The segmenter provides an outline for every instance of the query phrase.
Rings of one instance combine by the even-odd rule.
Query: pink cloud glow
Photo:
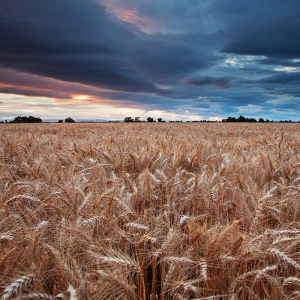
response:
[[[18,115],[32,115],[42,117],[43,120],[51,119],[66,118],[68,115],[78,119],[92,119],[121,120],[128,116],[138,116],[145,121],[148,116],[161,117],[164,119],[177,119],[182,118],[183,113],[180,108],[176,109],[172,112],[168,112],[163,110],[151,110],[147,104],[142,103],[138,103],[130,99],[132,96],[125,93],[121,93],[81,84],[62,81],[51,78],[28,74],[7,69],[2,69],[0,72],[0,99],[2,116],[2,120],[7,119],[11,119]],[[194,114],[188,114],[185,118],[189,120],[200,119]]]
[[[124,102],[113,100],[109,98],[109,91],[103,89],[82,84],[62,81],[51,78],[28,74],[11,70],[3,69],[0,72],[0,93],[7,94],[16,94],[26,96],[51,98],[54,102],[63,103],[84,103],[88,105],[90,103],[102,105],[124,105]]]
[[[159,26],[158,21],[150,18],[144,15],[143,15],[139,12],[137,7],[124,7],[122,1],[118,0],[99,0],[100,3],[104,5],[109,13],[110,13],[119,19],[119,20],[133,24],[136,26],[142,31],[149,33],[156,31]]]

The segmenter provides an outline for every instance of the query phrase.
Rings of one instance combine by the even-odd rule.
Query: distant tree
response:
[[[22,117],[20,116],[16,117],[15,117],[13,121],[10,122],[13,123],[42,123],[42,119],[40,118],[36,118],[32,116],[27,117],[25,116]]]
[[[125,117],[124,120],[124,122],[133,122],[134,121],[132,117]]]
[[[256,122],[258,121],[254,118],[246,118],[246,122]]]
[[[10,121],[13,123],[22,123],[22,117],[20,116],[16,117],[15,116],[14,120]]]
[[[268,118],[265,122],[270,122]]]
[[[63,123],[64,121],[60,119],[59,121],[58,119],[58,123]]]
[[[240,116],[237,120],[239,122],[246,122],[246,118],[244,116]]]
[[[246,118],[243,116],[238,117],[240,118],[230,117],[226,118],[228,119],[222,119],[222,122],[256,122],[258,121],[254,118]]]
[[[74,121],[73,119],[69,117],[65,119],[65,123],[75,123],[75,119]]]
[[[38,117],[39,118],[32,117],[34,116],[29,116],[28,119],[28,123],[42,123],[42,119]]]
[[[158,118],[157,121],[159,122],[163,122],[162,118]]]
[[[259,122],[264,122],[264,119],[263,118],[259,118]]]
[[[134,121],[136,122],[140,122],[140,120],[141,122],[140,117],[135,117]]]
[[[147,120],[149,122],[154,122],[154,119],[152,117],[148,117]]]
[[[237,119],[234,117],[228,117],[226,120],[226,122],[237,122]]]

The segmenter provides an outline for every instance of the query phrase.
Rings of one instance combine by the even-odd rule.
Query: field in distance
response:
[[[4,124],[0,126],[0,293],[1,299],[71,299],[147,299],[151,300],[194,299],[300,299],[300,124],[202,123],[143,123],[103,124]]]

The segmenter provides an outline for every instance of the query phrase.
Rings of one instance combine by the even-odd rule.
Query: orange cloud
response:
[[[2,100],[4,95],[19,95],[27,97],[25,99],[32,98],[32,99],[41,98],[48,98],[53,103],[62,104],[82,105],[89,106],[94,105],[124,108],[125,107],[133,109],[139,109],[143,107],[142,103],[137,103],[131,100],[129,95],[127,99],[114,99],[118,93],[110,90],[107,90],[93,86],[84,85],[84,84],[61,81],[56,79],[19,72],[8,69],[0,69],[0,95],[2,95]]]
[[[14,94],[33,97],[43,97],[50,98],[56,102],[63,103],[77,103],[81,102],[87,104],[90,102],[96,102],[100,104],[112,104],[113,100],[109,99],[109,96],[106,90],[100,88],[88,86],[83,84],[62,81],[51,78],[29,74],[6,69],[2,69],[0,72],[0,93],[7,94]]]

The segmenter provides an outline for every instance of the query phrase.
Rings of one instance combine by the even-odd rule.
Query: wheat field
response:
[[[300,124],[170,123],[131,123],[123,124],[3,124],[0,128],[0,190],[0,299],[63,299],[147,299],[151,300],[194,299],[300,299]]]

